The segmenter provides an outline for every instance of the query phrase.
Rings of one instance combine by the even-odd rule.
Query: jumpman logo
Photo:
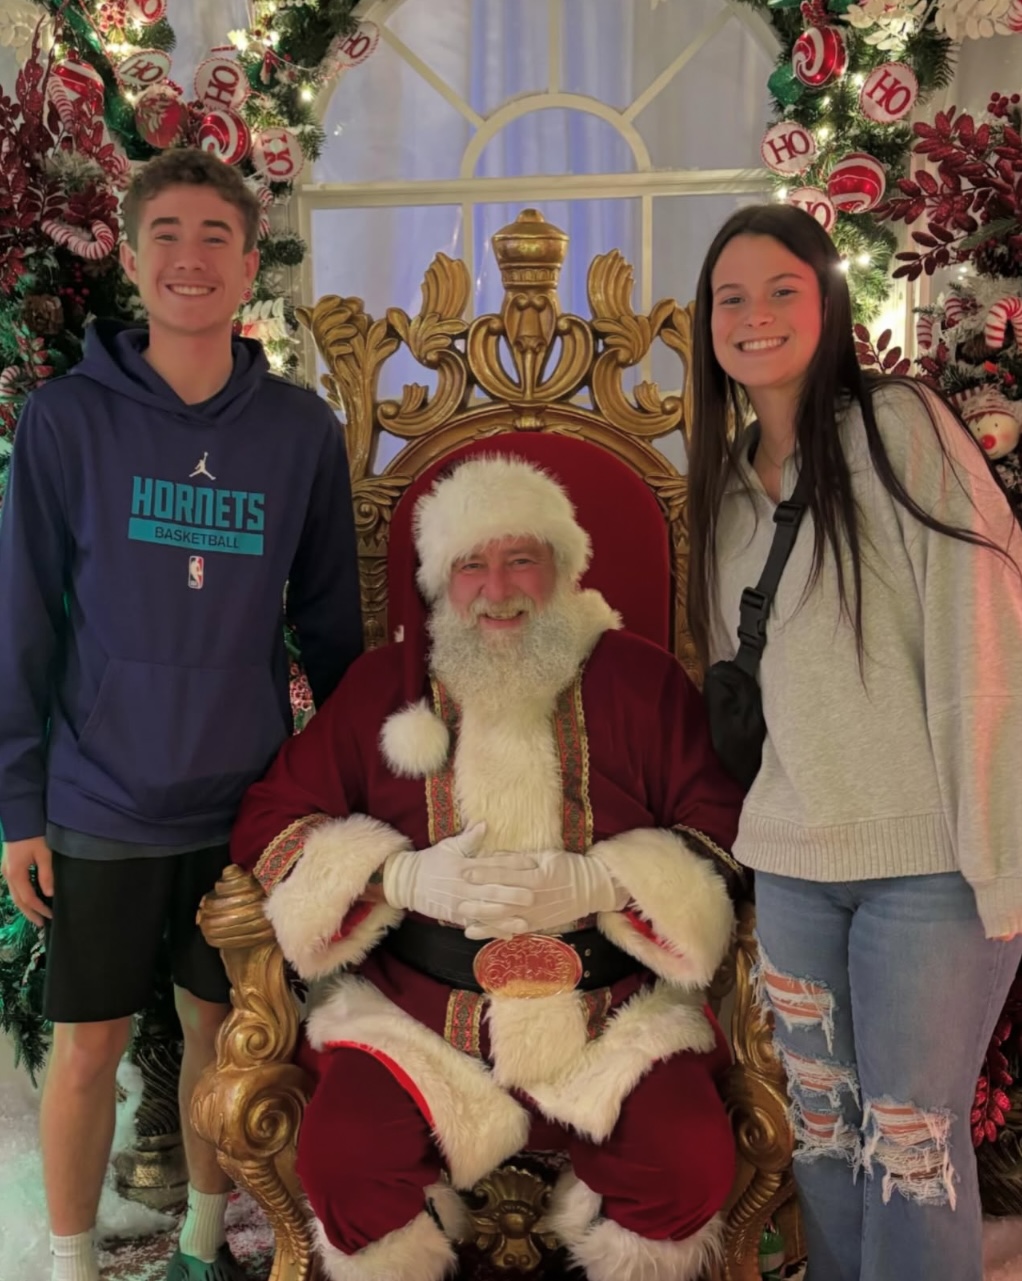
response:
[[[215,481],[216,477],[209,471],[207,466],[208,450],[202,454],[202,456],[194,469],[190,474],[189,478],[193,478],[199,476],[204,476],[211,480]]]

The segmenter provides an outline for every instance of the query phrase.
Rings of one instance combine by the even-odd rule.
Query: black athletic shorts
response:
[[[228,1003],[229,986],[219,953],[205,942],[196,920],[200,899],[213,888],[230,859],[227,845],[214,848],[161,857],[104,861],[69,857],[53,851],[54,891],[52,921],[47,922],[44,1015],[54,1022],[73,1023],[109,1020],[131,1015],[145,1008],[152,996],[161,947],[166,939],[173,982],[203,1001]]]

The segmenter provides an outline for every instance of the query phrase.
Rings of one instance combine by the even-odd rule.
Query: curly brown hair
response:
[[[239,172],[210,153],[196,148],[181,148],[166,151],[150,160],[136,172],[124,200],[122,212],[125,238],[133,250],[137,248],[139,227],[143,205],[168,188],[176,186],[203,186],[211,188],[228,203],[238,209],[244,228],[244,252],[249,252],[256,246],[261,216],[259,202]]]

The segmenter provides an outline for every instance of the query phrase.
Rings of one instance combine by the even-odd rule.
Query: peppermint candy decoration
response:
[[[789,176],[801,173],[811,166],[816,156],[816,143],[812,134],[802,126],[792,121],[781,121],[769,128],[762,139],[760,151],[764,164],[774,172]]]
[[[907,115],[912,109],[918,97],[919,87],[917,78],[913,70],[905,63],[887,63],[875,68],[866,79],[859,94],[859,105],[864,115],[872,122],[885,125],[894,123]]]
[[[90,261],[99,261],[108,255],[113,249],[116,243],[116,237],[112,228],[104,222],[97,220],[92,221],[87,229],[69,224],[58,218],[51,217],[43,220],[40,225],[43,232],[57,244],[69,250],[77,256]]]
[[[119,82],[123,88],[141,93],[154,85],[164,81],[169,75],[171,64],[171,56],[162,50],[152,49],[141,49],[116,66],[115,73]]]
[[[355,66],[367,60],[375,50],[379,42],[380,36],[379,29],[375,23],[367,21],[359,23],[356,30],[349,35],[336,37],[329,47],[326,56],[326,61],[332,72]]]
[[[1022,0],[1012,0],[1011,6],[1002,19],[1003,24],[1007,29],[1007,33],[1016,34],[1022,33]]]
[[[937,317],[930,314],[919,314],[916,320],[916,339],[918,348],[921,353],[929,352],[934,347],[934,338],[937,321]]]
[[[847,51],[842,34],[836,27],[829,26],[815,26],[802,33],[795,42],[792,55],[792,69],[801,82],[811,88],[819,88],[844,74],[848,60]]]
[[[838,217],[837,209],[826,191],[816,187],[799,187],[789,192],[786,198],[786,202],[809,213],[828,233],[833,229]]]
[[[53,66],[47,92],[63,125],[68,128],[72,123],[77,105],[81,104],[89,115],[94,117],[102,114],[105,88],[101,75],[90,65],[69,57]]]
[[[178,88],[168,82],[162,82],[145,91],[135,105],[135,120],[140,136],[153,147],[163,150],[168,148],[178,141],[184,132],[188,121],[188,107],[182,100]]]
[[[882,200],[886,187],[885,170],[881,163],[866,152],[852,152],[836,163],[827,179],[827,191],[839,212],[854,214],[864,213],[876,207]]]
[[[202,62],[196,70],[194,84],[196,97],[210,110],[237,110],[250,95],[251,87],[243,69],[238,63],[228,58],[212,57]]]
[[[128,21],[143,26],[152,25],[166,17],[167,0],[125,0],[125,11]]]
[[[216,156],[226,164],[235,165],[245,158],[251,147],[251,136],[247,123],[235,111],[228,109],[219,109],[208,112],[203,116],[197,132],[197,141],[200,148]]]
[[[1022,298],[1015,296],[1007,296],[992,305],[988,311],[984,328],[984,339],[987,346],[994,350],[999,350],[1005,343],[1009,327],[1012,330],[1015,342],[1022,345]]]
[[[259,131],[253,138],[251,159],[253,166],[266,182],[292,182],[298,175],[304,163],[304,157],[299,140],[295,134],[285,128],[270,128]]]

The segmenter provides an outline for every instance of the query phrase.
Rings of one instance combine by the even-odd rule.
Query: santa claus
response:
[[[414,523],[418,587],[428,607],[428,633],[363,655],[303,734],[291,741],[244,802],[232,841],[235,860],[254,870],[268,893],[266,909],[286,957],[305,980],[321,980],[307,1023],[307,1038],[321,1052],[319,1078],[299,1135],[298,1172],[312,1211],[325,1274],[334,1279],[431,1281],[453,1272],[463,1191],[522,1148],[558,1149],[571,1163],[554,1190],[550,1226],[592,1281],[680,1281],[700,1277],[721,1250],[722,1216],[734,1173],[734,1140],[715,1083],[729,1056],[702,995],[729,947],[733,922],[730,894],[741,874],[729,854],[741,797],[712,755],[700,695],[671,654],[627,632],[601,595],[579,587],[591,546],[561,485],[533,464],[515,456],[482,456],[460,463],[418,501]]]

